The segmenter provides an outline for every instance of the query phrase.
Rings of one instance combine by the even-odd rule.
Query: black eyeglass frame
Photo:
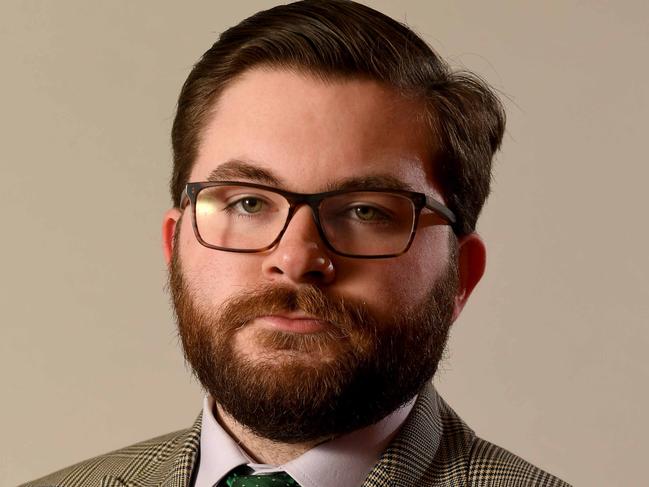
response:
[[[210,182],[193,182],[187,183],[180,200],[180,209],[184,210],[189,203],[192,209],[192,224],[195,235],[200,244],[208,248],[229,252],[244,253],[259,253],[273,248],[282,238],[292,218],[299,207],[305,204],[311,208],[313,218],[321,238],[327,248],[336,254],[346,257],[372,259],[397,257],[408,251],[413,241],[418,225],[419,217],[422,209],[427,208],[439,215],[449,224],[455,233],[456,218],[454,212],[438,201],[423,193],[397,189],[385,188],[352,188],[309,194],[291,192],[259,184],[236,181],[212,181]],[[403,250],[397,253],[376,255],[360,255],[344,253],[336,249],[329,241],[324,232],[320,219],[320,204],[327,197],[353,192],[377,192],[401,195],[411,200],[414,208],[414,216],[412,228],[408,242]],[[286,199],[290,205],[285,224],[274,241],[267,246],[256,249],[236,249],[209,244],[203,240],[198,229],[196,214],[196,204],[198,193],[203,189],[218,186],[235,186],[255,188],[278,194]]]

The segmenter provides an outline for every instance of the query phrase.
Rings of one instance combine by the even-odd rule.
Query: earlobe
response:
[[[486,248],[484,242],[478,234],[474,232],[458,239],[457,260],[458,258],[458,288],[455,300],[453,315],[453,322],[457,319],[472,292],[484,274],[486,266]]]
[[[174,247],[176,243],[174,239],[176,231],[176,227],[179,223],[181,215],[181,211],[177,208],[171,208],[165,212],[162,227],[162,237],[163,251],[166,264],[169,266],[171,262]]]

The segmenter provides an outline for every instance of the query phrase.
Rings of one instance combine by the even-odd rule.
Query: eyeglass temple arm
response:
[[[187,191],[187,189],[186,189],[182,192],[179,205],[179,209],[183,210],[189,203],[190,201]]]
[[[457,219],[453,211],[452,212],[449,208],[435,200],[427,196],[426,201],[425,207],[437,213],[447,220],[451,226],[455,228],[456,222],[457,224]]]

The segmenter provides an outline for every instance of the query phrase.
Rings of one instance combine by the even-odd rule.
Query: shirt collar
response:
[[[254,463],[237,443],[219,424],[214,416],[214,399],[207,395],[203,402],[203,408],[200,444],[200,457],[195,487],[211,487],[218,483],[229,471],[245,463],[257,471],[285,471],[303,487],[333,487],[361,485],[389,443],[396,434],[412,409],[416,397],[375,424],[352,432],[321,444],[290,461],[279,466]]]

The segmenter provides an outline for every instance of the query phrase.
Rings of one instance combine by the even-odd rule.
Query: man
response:
[[[445,345],[450,325],[456,320],[485,269],[485,246],[475,231],[476,220],[489,191],[491,161],[505,131],[503,107],[489,88],[474,75],[453,72],[410,29],[367,7],[345,0],[306,0],[259,13],[225,32],[193,69],[183,87],[173,128],[174,170],[170,188],[174,205],[163,217],[163,243],[170,274],[169,281],[185,356],[208,393],[202,412],[192,428],[157,438],[81,463],[27,485],[225,486],[266,485],[336,486],[567,485],[512,454],[475,436],[430,385]]]

